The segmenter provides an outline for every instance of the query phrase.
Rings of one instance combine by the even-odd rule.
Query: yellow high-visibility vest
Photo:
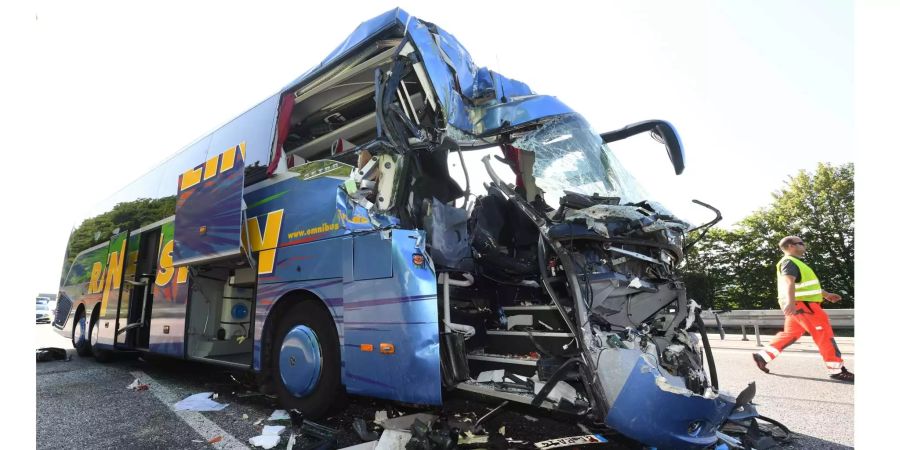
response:
[[[784,261],[789,259],[796,264],[800,271],[800,282],[795,283],[795,301],[816,302],[821,303],[824,299],[822,294],[822,290],[817,277],[813,270],[798,258],[787,255],[776,264],[776,277],[778,285],[778,295],[779,301],[783,306],[787,300],[787,290],[785,284],[782,279],[781,266]]]

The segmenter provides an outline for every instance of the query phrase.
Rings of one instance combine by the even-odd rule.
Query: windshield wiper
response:
[[[708,204],[702,202],[698,200],[694,199],[693,202],[700,205],[705,207],[715,212],[717,216],[712,221],[689,230],[688,229],[688,233],[701,229],[704,229],[698,238],[683,247],[683,252],[686,254],[691,247],[702,239],[712,226],[722,220],[722,217],[720,211],[714,207]]]

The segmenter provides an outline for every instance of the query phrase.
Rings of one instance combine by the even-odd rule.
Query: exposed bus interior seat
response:
[[[188,357],[245,365],[252,363],[252,318],[255,294],[253,287],[255,280],[255,272],[252,267],[244,268],[205,267],[198,270],[193,279],[190,304],[188,331]]]
[[[473,254],[480,273],[496,281],[515,284],[538,276],[539,270],[537,263],[536,250],[538,231],[532,223],[493,186],[488,188],[488,195],[477,198],[471,221]]]

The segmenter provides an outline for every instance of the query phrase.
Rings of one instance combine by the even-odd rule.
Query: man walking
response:
[[[809,333],[817,346],[833,379],[841,381],[854,382],[854,375],[844,367],[827,314],[820,306],[823,300],[838,302],[842,296],[827,292],[821,288],[818,278],[810,267],[800,260],[806,252],[805,244],[798,236],[787,236],[778,243],[785,256],[776,264],[776,275],[778,287],[778,301],[785,315],[784,330],[776,335],[773,341],[757,353],[753,354],[754,361],[761,370],[768,373],[766,365],[779,355],[785,348],[792,344],[805,333]]]

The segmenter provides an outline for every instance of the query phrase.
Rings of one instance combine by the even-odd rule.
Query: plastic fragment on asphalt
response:
[[[379,439],[375,450],[404,450],[407,444],[412,437],[411,433],[403,431],[391,430],[385,430],[382,434],[381,438]]]
[[[207,441],[207,443],[212,444],[222,441],[223,437],[221,436],[215,436]]]
[[[210,399],[212,392],[205,392],[192,395],[178,402],[173,406],[176,411],[186,410],[202,412],[205,411],[220,411],[229,405],[225,404],[221,404]]]
[[[139,391],[148,390],[150,385],[141,383],[139,379],[135,379],[128,387],[127,385],[127,389]]]
[[[243,420],[248,420],[249,418],[250,417],[246,414],[243,414],[242,417]]]
[[[353,429],[356,433],[359,438],[366,442],[378,441],[379,435],[375,432],[369,431],[366,423],[363,419],[358,417],[354,419],[352,426]]]
[[[282,410],[278,409],[280,410],[275,410],[270,416],[268,419],[269,421],[286,420],[290,420],[290,416],[286,410]]]
[[[480,444],[488,443],[489,435],[476,435],[469,431],[467,431],[459,436],[457,443],[459,445]]]
[[[499,434],[505,436],[505,426],[501,426],[498,431]]]
[[[292,432],[289,437],[288,441],[286,445],[285,450],[292,450],[296,442],[296,435]]]
[[[345,447],[338,450],[375,450],[378,444],[378,441],[371,441],[368,442],[349,447]]]
[[[250,444],[257,447],[261,447],[265,449],[269,449],[273,448],[280,443],[280,435],[259,435],[261,436],[256,436],[249,439]]]
[[[273,426],[267,425],[263,427],[261,434],[264,435],[279,435],[284,432],[286,428],[285,426],[277,425]]]
[[[381,425],[384,421],[388,420],[388,415],[386,410],[380,410],[375,412],[374,423]]]
[[[425,413],[415,413],[417,414],[406,415],[386,420],[379,424],[385,429],[401,431],[408,431],[412,429],[412,425],[417,419],[428,425],[429,425],[437,419],[437,416]]]

